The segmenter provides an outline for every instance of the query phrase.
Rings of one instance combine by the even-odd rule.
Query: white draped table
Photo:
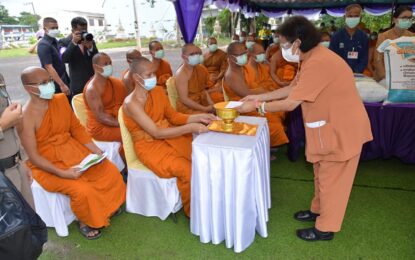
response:
[[[267,227],[268,211],[271,206],[270,187],[270,150],[269,129],[265,118],[239,116],[236,121],[259,125],[256,136],[233,135],[214,132],[210,132],[199,135],[193,140],[192,147],[191,210],[190,224],[192,233],[199,236],[202,243],[220,244],[224,240],[228,249],[234,247],[234,251],[238,253],[246,249],[254,240],[256,232],[263,237],[268,237]]]

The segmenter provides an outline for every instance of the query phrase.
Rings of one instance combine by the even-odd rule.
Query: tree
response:
[[[231,28],[231,20],[230,22],[231,16],[231,12],[228,10],[230,9],[223,9],[218,15],[219,22],[221,26],[222,30],[225,36],[228,33],[230,36]]]
[[[386,14],[381,16],[376,16],[370,15],[364,12],[363,11],[362,17],[362,21],[368,29],[372,32],[379,32],[379,30],[387,28],[390,26],[391,18],[391,13]],[[335,21],[335,24],[336,28],[340,28],[344,27],[345,23],[344,21],[344,17],[341,17],[337,18],[327,15],[323,15],[321,20],[320,21],[320,22],[324,22],[327,28],[330,26],[330,21]]]
[[[18,24],[18,21],[13,17],[9,16],[8,10],[2,5],[0,5],[0,24]]]
[[[19,24],[23,25],[27,25],[32,26],[35,30],[36,31],[39,29],[38,22],[41,18],[39,15],[35,15],[28,12],[21,12],[20,15],[19,19],[18,17],[19,23]]]
[[[205,19],[204,18],[204,23],[205,29],[208,35],[211,36],[213,35],[214,30],[214,26],[216,19],[216,17],[209,17]]]

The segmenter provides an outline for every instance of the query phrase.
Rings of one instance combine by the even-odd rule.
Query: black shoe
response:
[[[297,237],[298,237],[303,240],[307,241],[311,241],[311,242],[315,241],[324,240],[326,241],[331,240],[334,238],[334,233],[332,232],[322,232],[317,229],[313,227],[313,228],[304,229],[300,229],[296,231]]]
[[[294,214],[294,219],[298,220],[299,221],[307,222],[316,221],[316,218],[321,215],[319,214],[314,213],[309,210],[305,210],[307,211],[300,211]]]

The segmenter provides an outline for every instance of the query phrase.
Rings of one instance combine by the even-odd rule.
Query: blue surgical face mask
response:
[[[331,41],[323,41],[319,43],[321,44],[321,45],[327,48],[329,48],[330,42]]]
[[[246,42],[246,46],[248,49],[252,48],[252,47],[255,43],[256,42],[248,41]]]
[[[345,22],[348,27],[352,29],[356,27],[360,22],[360,17],[346,17]]]
[[[247,54],[246,53],[239,56],[233,56],[235,57],[237,61],[236,62],[239,66],[243,66],[246,65],[247,61]]]
[[[159,59],[163,59],[165,55],[164,50],[162,49],[155,52],[155,58]]]
[[[279,42],[279,37],[273,37],[273,43],[278,44]]]
[[[112,65],[107,65],[103,67],[103,72],[100,74],[104,77],[107,78],[111,76],[112,76],[113,72],[113,68]]]
[[[401,29],[407,30],[408,29],[411,27],[412,23],[411,19],[400,18],[399,17],[397,26]]]
[[[265,54],[263,53],[261,54],[256,55],[256,61],[257,63],[261,63],[265,61]]]
[[[216,51],[218,49],[218,45],[216,44],[212,44],[207,47],[209,47],[209,51],[212,53]]]
[[[43,99],[52,99],[55,92],[55,86],[53,82],[54,81],[50,81],[50,82],[44,84],[40,84],[39,87],[38,86],[40,92],[39,97]]]
[[[142,87],[148,91],[150,91],[155,88],[157,84],[157,80],[156,76],[154,76],[150,78],[144,79],[143,78],[139,76],[139,77],[143,79],[144,82],[144,85],[139,84],[142,86]]]
[[[193,54],[195,55],[188,56],[188,61],[189,65],[194,66],[198,64],[200,64],[201,60],[203,59],[203,56],[201,55],[197,54]],[[201,56],[202,56],[202,58],[200,57]]]

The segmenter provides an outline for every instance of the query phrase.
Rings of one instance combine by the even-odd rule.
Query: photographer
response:
[[[87,28],[87,21],[82,17],[76,17],[71,20],[72,34],[65,38],[60,40],[59,44],[61,48],[62,61],[69,64],[70,84],[72,95],[82,93],[84,87],[87,82],[94,74],[92,63],[92,58],[98,51],[92,34],[88,33]]]

